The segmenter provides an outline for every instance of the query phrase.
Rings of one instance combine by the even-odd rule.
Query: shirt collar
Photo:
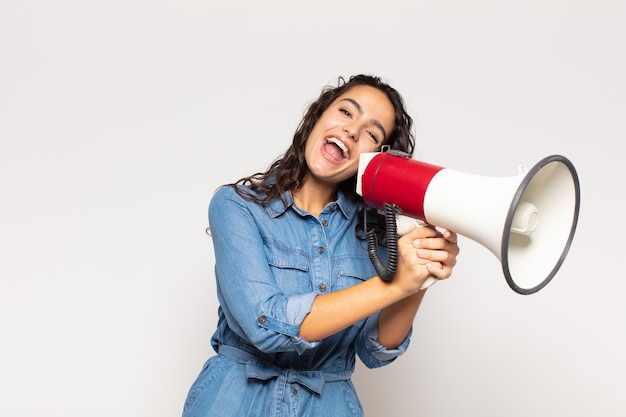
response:
[[[352,201],[346,196],[343,192],[339,191],[337,201],[330,204],[336,204],[344,216],[344,217],[348,219],[353,217],[358,213],[359,204]]]
[[[279,217],[284,214],[287,210],[293,206],[296,211],[301,215],[305,214],[294,206],[293,198],[291,192],[287,191],[284,196],[284,202],[282,197],[274,199],[267,204],[267,212],[274,218]],[[339,209],[345,218],[348,219],[356,215],[359,205],[348,198],[343,192],[339,191],[337,200],[330,203],[326,206],[325,211]]]

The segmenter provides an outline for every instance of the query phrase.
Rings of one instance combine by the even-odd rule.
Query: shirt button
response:
[[[318,247],[317,251],[319,254],[323,254],[325,250],[324,247]]]
[[[302,363],[307,363],[309,361],[309,357],[306,355],[305,355],[300,358],[300,359]]]
[[[329,223],[327,219],[323,219],[321,223],[322,223],[322,225],[326,227],[326,225],[327,227]]]
[[[258,318],[259,323],[263,324],[267,322],[267,320],[266,316],[262,315]]]
[[[321,292],[325,292],[327,290],[327,286],[324,284],[320,284],[319,289]]]
[[[297,395],[298,392],[296,388],[292,388],[291,393],[292,391],[292,395],[295,395],[293,396]]]

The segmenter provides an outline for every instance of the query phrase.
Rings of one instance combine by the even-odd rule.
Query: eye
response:
[[[339,108],[339,111],[345,115],[350,118],[352,118],[352,115],[348,109],[341,107],[343,108]]]
[[[375,133],[368,131],[367,132],[367,133],[371,138],[375,144],[378,144],[379,142],[378,138]]]

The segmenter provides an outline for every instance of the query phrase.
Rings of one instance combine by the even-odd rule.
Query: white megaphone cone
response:
[[[487,177],[464,173],[413,160],[407,156],[391,152],[361,154],[357,181],[357,191],[369,206],[382,210],[385,204],[394,205],[402,215],[454,231],[483,245],[499,259],[507,282],[512,289],[521,294],[531,294],[543,288],[554,276],[564,261],[574,235],[579,213],[580,189],[576,170],[568,159],[560,155],[547,156],[530,169],[521,169],[519,175],[508,177]]]

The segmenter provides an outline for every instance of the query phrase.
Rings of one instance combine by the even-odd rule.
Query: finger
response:
[[[445,266],[440,263],[436,262],[429,262],[426,266],[430,274],[436,278],[440,280],[448,278],[451,276],[451,268]]]
[[[439,236],[442,234],[438,230],[433,227],[429,226],[421,226],[413,229],[405,234],[411,239],[427,238]]]
[[[446,229],[443,233],[443,237],[449,242],[454,244],[458,243],[458,235],[454,232]]]
[[[436,250],[418,249],[416,253],[419,258],[423,260],[431,262],[438,263],[448,267],[452,267],[456,265],[456,256],[454,253],[443,250]]]
[[[445,239],[440,237],[431,237],[429,238],[420,239],[416,239],[412,242],[415,248],[419,248],[435,250],[446,250],[456,246],[456,243],[452,243]]]

